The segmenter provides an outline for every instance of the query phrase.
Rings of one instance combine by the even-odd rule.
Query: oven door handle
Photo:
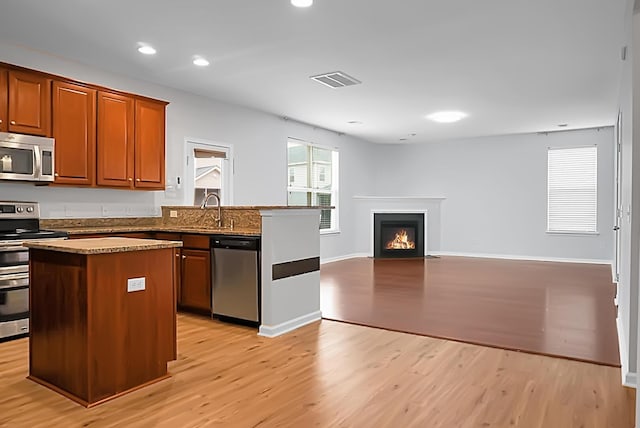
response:
[[[28,285],[24,285],[26,286],[0,286],[0,293],[5,292],[15,291],[20,290],[24,290],[28,289]]]
[[[10,291],[10,289],[17,289],[24,288],[29,286],[29,276],[22,276],[18,278],[6,279],[0,279],[0,290],[6,291]]]
[[[0,252],[4,252],[23,251],[28,251],[28,248],[21,245],[16,245],[12,246],[0,246]]]

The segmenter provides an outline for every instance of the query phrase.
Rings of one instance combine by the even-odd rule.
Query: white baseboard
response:
[[[354,254],[350,254],[342,256],[328,258],[322,259],[321,260],[320,265],[324,264],[340,261],[356,258],[360,258],[369,257],[371,256],[367,253],[352,253]]]
[[[515,255],[510,255],[486,253],[467,253],[459,252],[437,251],[431,251],[429,255],[446,256],[456,256],[463,257],[484,258],[505,259],[520,260],[542,261],[559,262],[576,263],[597,264],[611,264],[612,260],[596,259],[579,259],[567,258],[545,257],[537,256]]]
[[[270,326],[260,325],[258,335],[271,338],[276,337],[294,330],[308,324],[321,320],[322,316],[321,311],[316,311],[274,326]]]
[[[637,373],[629,371],[628,360],[628,350],[626,346],[626,341],[623,332],[622,321],[620,317],[616,317],[616,322],[618,337],[619,346],[619,350],[621,365],[621,380],[623,385],[629,387],[633,388],[637,388]]]

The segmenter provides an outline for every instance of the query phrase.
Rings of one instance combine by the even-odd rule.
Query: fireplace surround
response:
[[[380,212],[378,213],[373,213],[373,240],[374,258],[407,258],[424,257],[425,253],[425,213],[405,213],[401,212],[385,213]]]

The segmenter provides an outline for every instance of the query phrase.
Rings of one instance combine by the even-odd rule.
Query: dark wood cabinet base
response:
[[[30,331],[29,378],[89,407],[167,378],[167,362],[176,359],[176,300],[174,286],[174,248],[86,255],[30,249]],[[144,288],[129,288],[129,280],[144,278]]]

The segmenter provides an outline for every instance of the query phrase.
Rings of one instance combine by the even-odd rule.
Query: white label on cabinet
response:
[[[146,289],[145,282],[146,277],[141,277],[139,278],[131,278],[127,280],[127,291],[130,292],[142,291]]]

